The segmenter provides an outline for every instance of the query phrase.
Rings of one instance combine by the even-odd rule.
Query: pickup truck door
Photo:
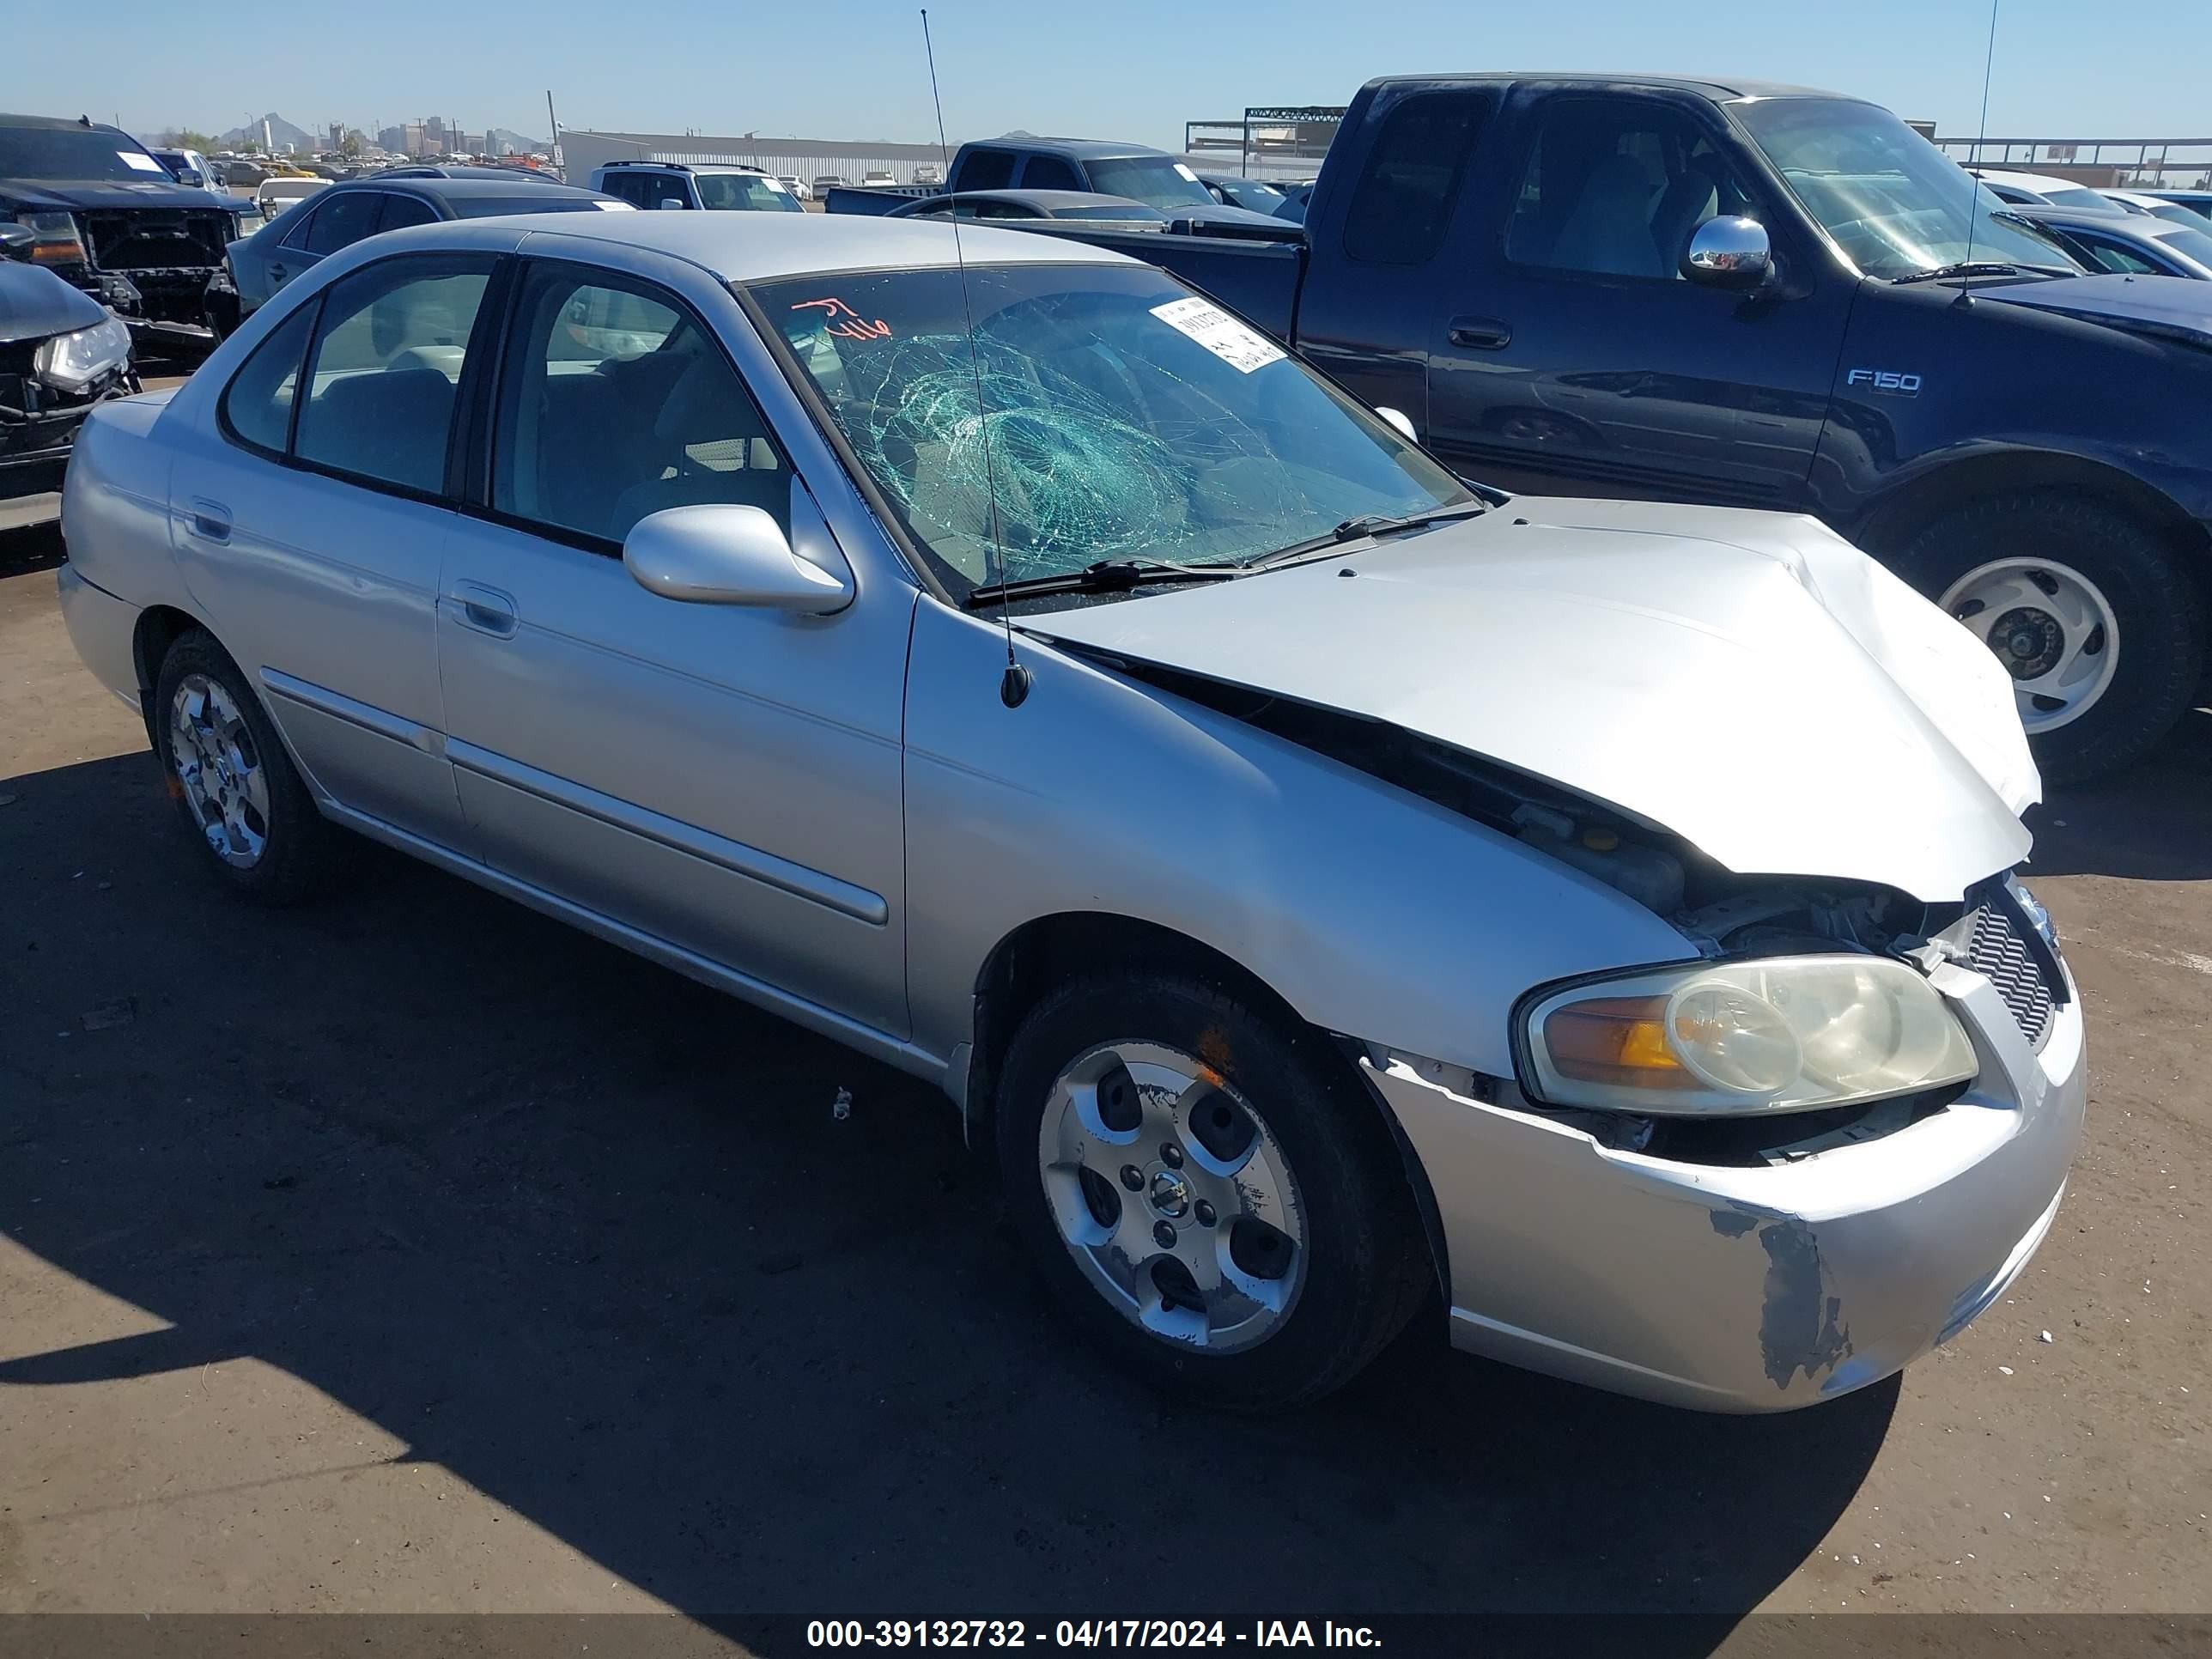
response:
[[[1793,509],[1803,507],[1853,293],[1853,280],[1820,263],[1710,102],[1690,94],[1545,88],[1519,88],[1480,150],[1449,248],[1429,344],[1428,419],[1421,435],[1462,471],[1513,490],[1679,500]],[[1778,269],[1766,287],[1747,295],[1685,281],[1676,267],[1696,225],[1717,214],[1746,214],[1768,227]]]
[[[834,534],[750,394],[775,373],[736,305],[694,266],[634,252],[635,272],[547,258],[521,262],[493,396],[488,462],[448,542],[440,593],[438,640],[451,761],[474,855],[501,874],[675,951],[735,972],[772,992],[896,1036],[906,1032],[901,737],[913,587],[865,576],[854,602],[830,617],[678,601],[646,590],[624,568],[620,540],[636,519],[667,507],[723,501],[770,511],[799,548]],[[725,340],[759,359],[742,377]]]

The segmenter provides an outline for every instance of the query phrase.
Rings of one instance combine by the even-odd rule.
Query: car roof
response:
[[[0,112],[0,126],[33,129],[87,131],[99,132],[119,133],[123,130],[106,124],[94,123],[87,124],[78,119],[4,112]]]
[[[506,216],[501,222],[508,229],[656,251],[696,264],[726,282],[746,283],[817,273],[891,268],[954,268],[959,264],[1128,264],[1127,256],[1066,240],[963,222],[956,232],[952,223],[863,215],[569,212]],[[392,233],[396,236],[436,245],[461,227],[451,224]]]
[[[1809,97],[1866,104],[1874,100],[1811,87],[1732,76],[1675,76],[1634,72],[1547,71],[1527,70],[1386,76],[1371,80],[1362,88],[1363,92],[1402,83],[1500,85],[1523,82],[1594,83],[1690,92],[1717,100],[1737,99]]]
[[[538,201],[554,194],[604,199],[602,193],[547,182],[528,184],[519,189],[505,179],[479,177],[455,178],[409,176],[397,179],[374,175],[328,184],[329,191],[349,191],[374,189],[457,200],[513,198]]]
[[[1048,189],[997,189],[951,192],[949,199],[959,201],[1002,201],[1047,209],[1072,206],[1146,207],[1145,204],[1124,197],[1093,191]],[[916,199],[923,203],[941,198],[926,197]]]
[[[2157,239],[2195,231],[2195,227],[2146,215],[2116,215],[2094,210],[2054,205],[2025,204],[2015,211],[2037,222],[2102,231],[2109,234]]]
[[[643,159],[629,158],[608,161],[601,166],[604,171],[629,168],[653,168],[695,173],[736,172],[765,175],[767,170],[755,165],[734,162],[696,163],[683,163]]]
[[[1164,156],[1167,153],[1146,145],[1124,142],[1028,135],[972,141],[976,147],[1051,151],[1079,160],[1118,159],[1144,156]]]
[[[1967,167],[1966,170],[1986,181],[1994,181],[2036,191],[2057,189],[2070,190],[2091,190],[2094,188],[2065,178],[2004,167],[1995,167],[1975,164]]]

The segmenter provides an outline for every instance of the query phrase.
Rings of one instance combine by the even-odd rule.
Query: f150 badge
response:
[[[1868,386],[1875,391],[1909,396],[1917,394],[1922,386],[1922,377],[1917,374],[1868,368],[1852,368],[1846,374],[1847,386]]]

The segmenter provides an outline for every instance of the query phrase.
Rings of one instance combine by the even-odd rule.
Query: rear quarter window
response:
[[[1386,113],[1353,190],[1343,232],[1343,251],[1355,262],[1407,266],[1425,263],[1441,250],[1472,150],[1490,112],[1490,95],[1471,90],[1413,93],[1397,101]]]

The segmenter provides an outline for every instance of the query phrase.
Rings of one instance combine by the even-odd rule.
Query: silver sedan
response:
[[[213,878],[259,902],[312,893],[341,830],[393,846],[936,1082],[1000,1164],[1010,1212],[1077,1325],[1161,1385],[1244,1408],[1286,1406],[1341,1385],[1426,1306],[1462,1347],[1621,1391],[1723,1412],[1789,1409],[1869,1384],[1955,1334],[2021,1273],[2057,1210],[2086,1099],[2081,1007],[2047,919],[2015,877],[2038,787],[2004,672],[1968,634],[1813,520],[1777,514],[1518,497],[1463,485],[1381,416],[1160,270],[1108,252],[1012,231],[813,216],[585,214],[422,226],[336,252],[277,294],[181,391],[97,410],[68,477],[63,605],[86,664],[143,714],[185,829]]]

